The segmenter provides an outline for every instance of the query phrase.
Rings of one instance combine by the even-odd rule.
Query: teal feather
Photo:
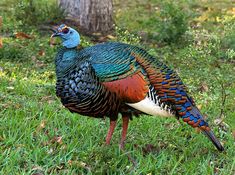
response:
[[[138,47],[122,43],[114,42],[108,42],[89,47],[79,51],[75,48],[61,48],[56,57],[57,92],[57,96],[61,98],[63,104],[72,112],[76,112],[85,115],[102,118],[106,116],[113,120],[117,120],[118,113],[125,113],[138,114],[142,111],[139,111],[127,106],[125,101],[118,96],[120,95],[111,91],[102,83],[124,79],[139,72],[141,72],[149,86],[150,90],[148,96],[154,102],[159,104],[162,108],[179,117],[192,126],[202,128],[203,132],[206,134],[219,150],[223,150],[222,146],[209,129],[209,125],[204,119],[192,100],[188,95],[187,90],[183,83],[177,74],[157,59],[148,54],[146,51]]]

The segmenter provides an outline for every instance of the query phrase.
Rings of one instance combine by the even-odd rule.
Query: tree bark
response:
[[[73,17],[79,19],[79,23],[81,27],[90,32],[99,32],[104,33],[109,31],[112,30],[113,26],[113,9],[112,0],[59,0],[59,5],[68,15]]]

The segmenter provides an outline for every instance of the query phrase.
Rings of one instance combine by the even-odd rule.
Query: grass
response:
[[[11,8],[2,1],[0,4],[5,10],[3,14],[4,20],[4,25],[2,30],[4,38],[4,48],[0,49],[0,174],[131,174],[226,174],[231,175],[235,173],[235,153],[234,144],[235,116],[234,106],[235,100],[235,68],[233,49],[223,38],[232,34],[234,27],[233,16],[230,12],[232,3],[226,0],[221,4],[208,2],[200,3],[196,1],[179,3],[181,8],[185,9],[190,8],[192,12],[189,18],[189,28],[184,37],[187,42],[168,45],[159,43],[150,35],[140,41],[133,35],[119,31],[116,39],[135,44],[142,44],[151,53],[176,70],[188,87],[191,94],[195,99],[202,112],[207,118],[216,135],[220,138],[226,150],[222,153],[218,152],[206,138],[184,123],[173,118],[166,118],[142,116],[131,121],[127,138],[125,151],[120,151],[118,146],[121,128],[120,120],[114,135],[111,146],[104,146],[105,137],[110,121],[89,118],[68,112],[61,104],[55,95],[54,56],[57,48],[48,44],[50,34],[46,32],[42,33],[34,26],[27,29],[21,27],[21,23],[11,14]],[[155,29],[152,18],[148,21],[150,12],[154,17],[154,11],[149,12],[159,1],[154,0],[148,1],[116,1],[115,6],[117,25],[137,34],[141,31],[152,33]],[[34,38],[31,39],[21,39],[12,37],[14,32],[24,31]],[[137,162],[136,167],[129,161],[128,154]],[[214,15],[219,16],[222,21],[214,21]],[[140,13],[137,21],[131,18]],[[216,123],[216,119],[224,119],[220,124]],[[87,44],[86,37],[82,40]],[[213,11],[208,11],[209,6]],[[234,41],[230,38],[229,43]],[[149,2],[151,8],[147,7]]]

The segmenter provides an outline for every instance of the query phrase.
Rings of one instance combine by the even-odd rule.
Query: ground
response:
[[[0,48],[0,174],[155,174],[235,174],[235,113],[234,109],[235,99],[235,44],[234,29],[235,11],[234,4],[230,1],[217,2],[207,1],[178,1],[173,7],[176,11],[177,21],[182,20],[182,24],[174,23],[174,20],[166,24],[163,19],[173,19],[168,9],[172,6],[166,3],[162,3],[158,0],[118,0],[114,0],[116,28],[113,35],[105,36],[106,39],[125,42],[140,46],[175,70],[186,84],[191,94],[215,133],[221,141],[225,148],[224,152],[219,152],[203,135],[181,121],[174,118],[168,118],[152,117],[144,115],[131,121],[127,138],[125,151],[121,151],[118,146],[121,128],[120,119],[110,146],[104,146],[105,136],[109,126],[109,121],[90,118],[71,113],[63,107],[55,94],[55,83],[54,58],[58,46],[59,40],[49,42],[50,33],[47,29],[53,22],[49,20],[43,23],[48,18],[55,18],[56,23],[60,23],[60,14],[53,0],[46,7],[39,4],[34,10],[35,4],[28,8],[27,1],[3,0],[0,4],[3,20],[1,31],[3,39],[3,48]],[[94,44],[93,39],[82,35],[82,47]],[[168,26],[167,30],[158,26]],[[42,10],[45,16],[39,16]],[[129,161],[128,156],[136,162]],[[34,21],[29,20],[33,16]],[[173,31],[179,31],[176,35]]]

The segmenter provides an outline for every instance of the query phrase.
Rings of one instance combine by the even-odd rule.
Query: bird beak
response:
[[[58,33],[53,33],[50,38],[56,37],[61,35]]]
[[[55,37],[60,36],[60,33],[54,29],[49,29],[53,32],[55,32],[51,35],[50,39],[51,38]]]

